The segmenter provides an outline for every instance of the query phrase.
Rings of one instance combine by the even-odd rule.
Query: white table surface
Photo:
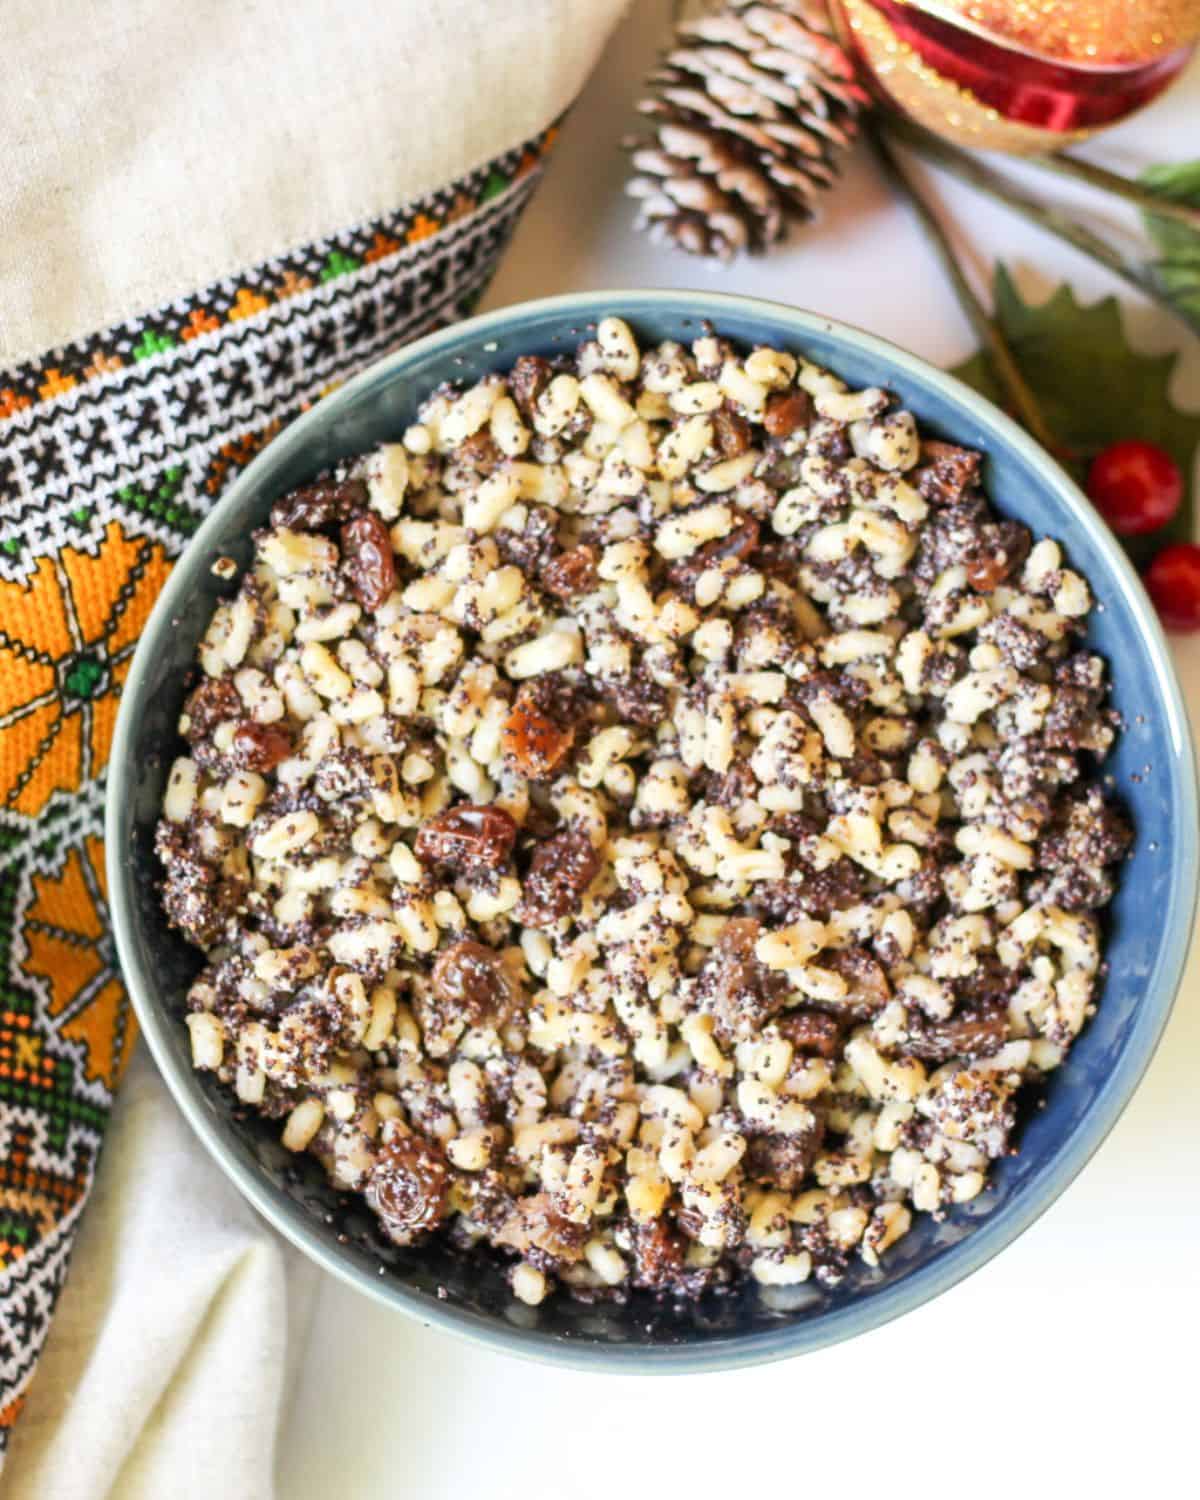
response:
[[[1200,963],[1195,952],[1173,1020],[1144,1084],[1108,1141],[1064,1197],[1000,1258],[931,1304],[854,1342],[760,1370],[653,1381],[566,1372],[485,1352],[384,1310],[328,1278],[321,1278],[303,1372],[280,1439],[280,1500],[407,1496],[430,1500],[486,1495],[488,1500],[735,1495],[761,1482],[782,1493],[922,1495],[1007,1490],[1062,1494],[1195,1493],[1195,1354],[1200,1331],[1200,1086]],[[974,341],[907,211],[890,198],[867,159],[856,157],[820,221],[771,257],[718,272],[633,236],[617,141],[633,120],[633,99],[665,29],[668,0],[638,0],[568,122],[543,186],[519,230],[485,306],[568,290],[629,286],[706,287],[753,293],[808,307],[871,329],[941,364],[971,353]],[[1016,269],[1027,292],[1068,278],[1086,299],[1119,290],[1131,338],[1146,351],[1183,350],[1175,395],[1200,407],[1200,341],[1071,250],[968,191],[939,178],[935,185],[980,268],[997,256]],[[1200,60],[1170,95],[1090,149],[1100,160],[1127,167],[1200,154]],[[1175,643],[1195,722],[1200,718],[1200,636]]]

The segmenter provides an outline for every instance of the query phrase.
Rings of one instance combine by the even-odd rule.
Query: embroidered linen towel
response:
[[[61,1286],[116,1087],[136,1038],[109,937],[101,838],[105,764],[123,678],[142,625],[173,560],[228,482],[297,410],[367,361],[472,307],[539,176],[558,116],[572,100],[616,19],[623,0],[410,0],[353,8],[328,0],[4,0],[4,84],[0,97],[0,567],[0,1442],[21,1409]],[[104,1273],[118,1276],[125,1261],[109,1248]],[[114,1285],[113,1317],[133,1316]]]

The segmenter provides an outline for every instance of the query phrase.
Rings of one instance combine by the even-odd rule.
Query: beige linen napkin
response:
[[[266,1496],[284,1363],[299,1343],[288,1309],[288,1256],[201,1159],[145,1064],[127,1084],[97,1203],[84,1213],[113,1097],[136,1039],[109,932],[102,838],[104,773],[120,691],[141,628],[172,561],[231,478],[298,410],[371,359],[474,305],[541,173],[560,113],[570,104],[617,18],[624,0],[402,0],[351,7],[329,0],[4,0],[0,143],[0,1064],[0,1447],[25,1406],[12,1493],[47,1497]],[[70,1261],[70,1277],[43,1368],[34,1371]]]
[[[101,1165],[27,1409],[14,1430],[6,1473],[11,1500],[164,1500],[261,1500],[272,1493],[274,1438],[285,1390],[303,1346],[315,1269],[270,1232],[196,1144],[141,1048],[135,1056],[117,1100]]]

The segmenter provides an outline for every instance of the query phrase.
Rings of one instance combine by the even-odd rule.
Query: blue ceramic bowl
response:
[[[110,767],[107,818],[108,873],[121,964],[149,1045],[179,1105],[212,1155],[269,1221],[324,1268],[392,1308],[498,1349],[602,1370],[699,1371],[782,1358],[858,1334],[916,1307],[979,1268],[1031,1224],[1068,1185],[1107,1135],[1139,1082],[1167,1020],[1192,930],[1197,884],[1197,793],[1187,720],[1158,622],[1132,569],[1100,520],[1062,470],[1015,425],[967,387],[888,343],[821,317],[739,297],[683,292],[614,292],[562,297],[507,309],[438,332],[379,362],[296,421],[232,485],[176,565],[144,633],[125,688]],[[1108,767],[1135,819],[1137,842],[1111,913],[1110,971],[1098,1010],[1022,1133],[1020,1154],[997,1165],[990,1189],[937,1224],[924,1215],[878,1270],[858,1266],[834,1292],[810,1284],[775,1296],[752,1289],[693,1307],[661,1307],[641,1293],[624,1306],[586,1306],[559,1295],[535,1310],[514,1302],[498,1266],[435,1245],[401,1250],[384,1240],[360,1202],[332,1191],[314,1160],[291,1158],[278,1143],[278,1127],[250,1117],[190,1062],[183,1001],[198,955],[167,928],[159,906],[152,839],[167,768],[179,748],[175,728],[195,647],[218,599],[229,590],[209,572],[219,554],[248,562],[252,529],[264,523],[272,500],[337,460],[400,435],[424,395],[444,380],[472,380],[525,354],[569,351],[597,318],[610,311],[626,316],[643,341],[694,339],[706,319],[733,340],[791,347],[836,372],[852,386],[882,385],[896,392],[926,432],[985,452],[985,486],[1000,510],[1060,539],[1098,598],[1088,639],[1111,663],[1113,699],[1126,724]]]

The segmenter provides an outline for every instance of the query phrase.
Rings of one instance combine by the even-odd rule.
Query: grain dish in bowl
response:
[[[1098,769],[1115,736],[1102,658],[1082,644],[1092,594],[1055,542],[993,512],[979,480],[979,452],[927,437],[883,387],[857,389],[784,346],[736,347],[717,328],[641,348],[628,323],[610,314],[573,351],[432,392],[403,436],[279,498],[232,595],[204,632],[157,834],[166,916],[207,958],[187,997],[192,1060],[279,1126],[286,1149],[314,1153],[337,1189],[360,1194],[398,1245],[434,1234],[505,1257],[516,1297],[535,1306],[557,1285],[585,1299],[716,1295],[746,1279],[767,1287],[841,1283],[852,1258],[874,1268],[921,1212],[939,1216],[985,1191],[990,1163],[1016,1149],[1017,1108],[1063,1063],[1095,1003],[1103,951],[1100,921],[1131,834]]]
[[[295,422],[228,491],[168,581],[130,671],[117,728],[108,815],[111,896],[122,964],[151,1049],[196,1133],[255,1205],[322,1266],[385,1304],[502,1349],[603,1369],[689,1371],[779,1358],[875,1327],[980,1267],[1052,1202],[1106,1134],[1147,1065],[1178,985],[1196,890],[1196,803],[1185,717],[1153,614],[1115,543],[1062,472],[987,402],[900,350],[807,314],[709,294],[627,293],[556,299],[470,321],[399,352]],[[633,463],[642,427],[654,453],[699,416],[713,433],[673,478]],[[667,343],[682,384],[652,393],[646,354]],[[297,1007],[338,992],[307,1056]],[[180,864],[170,906],[200,947],[167,923],[160,853]],[[296,766],[330,729],[347,766]],[[633,378],[603,362],[629,357],[613,308],[637,342]],[[290,948],[317,950],[314,972],[287,974]],[[460,677],[492,673],[483,692],[451,700]],[[1057,915],[1010,930],[1017,904]],[[1063,739],[1022,764],[1020,740]],[[534,859],[562,837],[575,858]]]

